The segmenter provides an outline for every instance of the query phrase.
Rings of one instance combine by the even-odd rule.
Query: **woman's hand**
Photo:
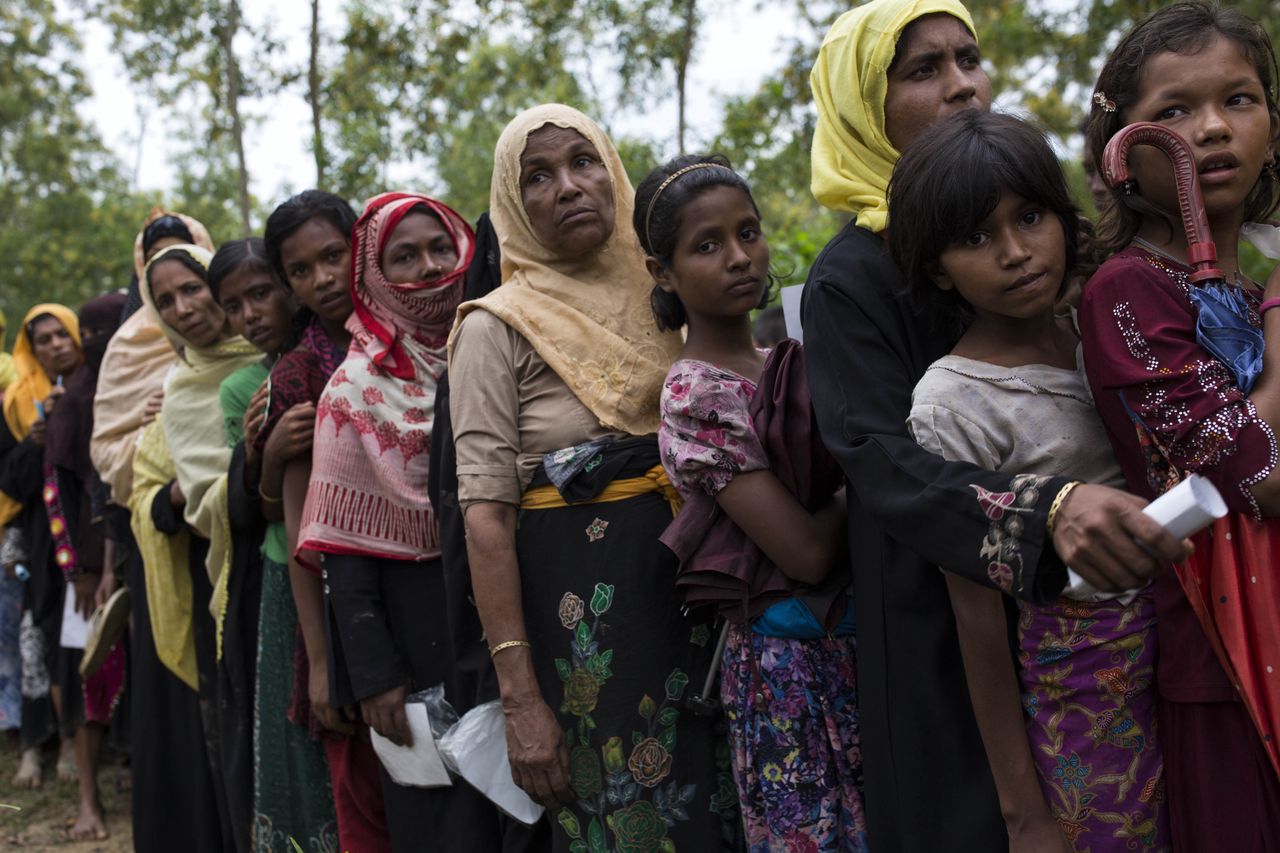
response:
[[[315,421],[315,406],[310,401],[294,405],[283,414],[268,438],[264,448],[264,456],[277,462],[284,462],[310,452],[314,433]]]
[[[104,605],[119,586],[119,582],[113,567],[108,564],[103,571],[94,594],[93,605],[95,609]]]
[[[75,610],[87,619],[92,615],[96,594],[100,581],[99,577],[82,571],[71,578],[74,592],[74,604]]]
[[[185,508],[186,502],[186,497],[178,481],[175,478],[170,484],[169,498],[171,504],[174,508],[181,509]]]
[[[1141,588],[1154,578],[1166,563],[1179,562],[1190,556],[1192,549],[1190,541],[1179,541],[1142,512],[1148,502],[1142,498],[1113,488],[1081,483],[1070,492],[1058,510],[1052,537],[1053,546],[1062,560],[1092,586],[1104,592],[1118,592]]]
[[[570,784],[569,754],[560,725],[551,709],[541,697],[541,695],[524,702],[516,703],[504,701],[504,712],[506,716],[506,734],[512,778],[520,788],[550,811],[573,802],[574,797]]]
[[[1025,821],[1011,821],[1007,823],[1010,853],[1072,853],[1073,847],[1067,840],[1056,820],[1050,814],[1046,813]]]
[[[407,718],[405,703],[408,692],[406,687],[401,686],[360,701],[360,707],[364,721],[372,729],[398,746],[413,747],[413,739]]]
[[[269,397],[268,390],[269,384],[265,381],[254,393],[245,412],[242,422],[246,460],[251,462],[256,460],[258,454],[255,447],[257,434],[265,420],[266,410]]]
[[[32,424],[28,437],[32,443],[38,447],[44,447],[46,434],[47,422],[45,418],[38,418]]]
[[[308,686],[308,695],[312,715],[327,729],[344,734],[351,734],[353,730],[351,723],[347,721],[342,713],[329,705],[329,688],[326,661],[312,658],[310,664]]]
[[[160,389],[153,393],[145,402],[141,424],[146,425],[153,422],[162,409],[164,394],[164,390]]]

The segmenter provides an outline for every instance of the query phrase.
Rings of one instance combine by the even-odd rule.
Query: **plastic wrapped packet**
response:
[[[459,775],[498,806],[508,816],[527,825],[533,825],[543,816],[544,808],[532,800],[513,780],[508,759],[504,716],[498,699],[472,708],[439,740],[439,750],[449,768]]]
[[[413,742],[413,746],[398,746],[375,731],[370,732],[374,750],[387,772],[397,784],[416,787],[443,787],[452,785],[452,780],[439,752],[432,722],[432,713],[438,721],[447,720],[449,715],[456,720],[456,714],[443,697],[443,684],[406,697],[405,711]]]
[[[1274,260],[1280,260],[1280,229],[1273,225],[1254,222],[1244,223],[1241,229],[1241,234],[1261,252],[1268,257]]]

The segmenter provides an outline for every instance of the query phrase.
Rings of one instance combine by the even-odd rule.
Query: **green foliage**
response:
[[[58,20],[52,0],[28,0],[22,3],[0,4],[0,258],[0,305],[12,318],[37,301],[62,301],[74,306],[97,293],[127,284],[131,260],[126,247],[133,236],[127,223],[138,220],[139,203],[129,197],[117,164],[75,109],[90,91],[74,60],[80,46],[72,27]]]

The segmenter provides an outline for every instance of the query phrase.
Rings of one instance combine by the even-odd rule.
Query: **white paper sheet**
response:
[[[64,605],[60,638],[60,647],[83,650],[86,645],[89,628],[89,622],[75,609],[75,590],[72,584],[68,583],[65,590]]]
[[[402,785],[418,787],[437,787],[452,786],[452,781],[442,760],[431,730],[425,705],[420,702],[412,702],[405,705],[409,727],[413,737],[413,747],[398,746],[375,731],[369,731],[375,751],[384,767],[395,782]]]
[[[783,309],[787,335],[803,344],[803,331],[801,321],[801,297],[803,293],[804,285],[781,288],[780,295]]]

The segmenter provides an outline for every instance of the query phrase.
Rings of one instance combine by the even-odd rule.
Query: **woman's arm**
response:
[[[788,578],[809,585],[816,585],[825,579],[837,557],[842,544],[847,508],[843,489],[829,502],[814,513],[808,512],[769,469],[737,474],[717,495],[717,502],[728,515]]]
[[[329,682],[327,668],[327,650],[324,628],[324,607],[322,579],[296,561],[294,555],[300,521],[310,476],[310,456],[303,456],[290,461],[283,472],[283,506],[287,548],[289,556],[289,576],[298,618],[310,664],[309,679],[309,698],[312,712],[325,728],[347,733],[352,730],[338,709],[331,708],[329,701]]]
[[[573,802],[569,779],[569,755],[560,726],[536,682],[530,646],[513,646],[493,656],[506,723],[508,749],[513,778],[520,787],[549,809]],[[465,511],[468,554],[477,609],[490,647],[512,640],[527,639],[521,603],[521,585],[515,545],[516,506],[492,501],[471,503]]]
[[[1020,689],[1009,647],[1003,597],[999,592],[946,573],[971,702],[997,789],[1001,809],[1010,837],[1010,851],[1071,851],[1044,799],[1031,753],[1021,706]]]
[[[289,463],[298,458],[309,459],[314,435],[315,407],[310,401],[293,405],[281,416],[268,437],[263,448],[259,485],[260,494],[268,496],[268,500],[263,501],[263,515],[270,521],[284,521],[283,502],[269,500],[282,496],[284,485],[284,473]],[[299,520],[301,513],[301,504],[299,504]]]
[[[984,470],[966,462],[950,462],[918,446],[906,432],[912,389],[931,362],[945,353],[947,346],[897,295],[903,280],[877,237],[852,228],[826,249],[811,271],[803,302],[807,375],[823,439],[843,469],[857,499],[893,539],[907,544],[927,561],[975,582],[988,583],[988,559],[981,555],[990,520],[976,498],[975,485],[995,494],[1011,492],[1013,475]],[[1157,574],[1164,562],[1184,559],[1187,549],[1139,511],[1146,502],[1120,491],[1100,486],[1078,487],[1061,506],[1051,541],[1044,525],[1055,495],[1068,481],[1056,477],[1045,482],[1020,534],[1012,542],[1024,571],[1012,584],[1015,597],[1041,602],[1053,599],[1066,581],[1063,560],[1101,591],[1130,589]],[[1135,538],[1147,543],[1155,557],[1135,545]]]

